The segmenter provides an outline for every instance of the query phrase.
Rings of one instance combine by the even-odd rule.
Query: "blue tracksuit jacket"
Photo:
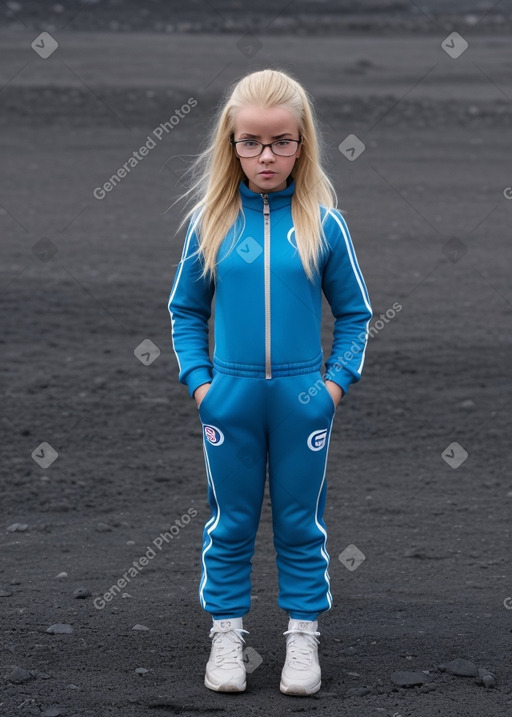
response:
[[[372,313],[368,294],[357,260],[347,225],[339,210],[329,210],[323,227],[330,249],[321,256],[320,274],[313,283],[306,278],[294,240],[291,201],[295,186],[293,179],[284,190],[263,195],[250,190],[244,182],[239,183],[246,227],[241,216],[228,233],[219,250],[217,284],[199,278],[201,267],[194,221],[190,223],[169,299],[173,345],[179,367],[179,381],[187,385],[191,398],[197,387],[212,380],[212,368],[216,365],[225,372],[243,376],[269,378],[318,370],[322,367],[321,326],[322,290],[325,294],[335,318],[333,342],[326,364],[327,378],[337,383],[346,393],[350,384],[359,380],[364,362],[368,328]],[[212,364],[208,348],[208,322],[215,293],[215,347]]]

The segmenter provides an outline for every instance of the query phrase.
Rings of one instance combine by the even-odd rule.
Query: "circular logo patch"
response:
[[[209,424],[204,424],[204,431],[206,439],[213,445],[221,445],[224,441],[224,435],[222,431],[217,427]]]
[[[307,442],[308,447],[313,451],[319,451],[325,446],[326,442],[327,432],[327,428],[324,429],[316,430],[311,433],[308,437]]]

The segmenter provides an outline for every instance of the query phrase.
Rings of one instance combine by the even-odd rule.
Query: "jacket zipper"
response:
[[[266,379],[272,379],[271,364],[271,319],[270,296],[270,211],[268,199],[268,194],[262,194],[263,201],[264,225],[264,281],[265,303],[265,369]]]

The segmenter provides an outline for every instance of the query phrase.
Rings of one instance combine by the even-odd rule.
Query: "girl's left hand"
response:
[[[326,386],[335,404],[336,408],[340,402],[343,395],[343,391],[339,385],[334,382],[329,380],[325,380]]]

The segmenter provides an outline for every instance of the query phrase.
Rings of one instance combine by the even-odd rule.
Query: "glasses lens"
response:
[[[250,157],[257,156],[261,151],[261,143],[251,140],[247,140],[245,141],[237,142],[236,146],[239,155],[243,157]]]
[[[275,154],[282,156],[291,156],[296,153],[297,147],[297,142],[293,140],[280,140],[273,143],[273,149]]]

